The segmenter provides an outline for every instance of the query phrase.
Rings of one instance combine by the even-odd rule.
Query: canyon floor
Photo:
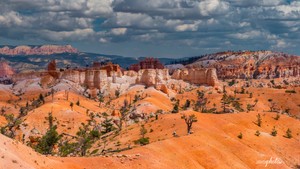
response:
[[[230,113],[220,114],[216,112],[222,112],[222,98],[224,94],[222,87],[192,86],[182,91],[176,91],[168,88],[168,94],[151,87],[147,88],[142,85],[131,85],[118,96],[104,97],[102,104],[96,99],[86,97],[79,89],[70,82],[61,82],[55,86],[58,90],[52,95],[47,94],[50,90],[41,88],[35,80],[23,84],[0,86],[0,107],[2,111],[0,117],[0,127],[5,126],[8,122],[7,116],[12,113],[16,118],[20,112],[20,108],[33,103],[41,93],[45,94],[44,103],[35,108],[30,109],[22,119],[22,123],[14,128],[15,135],[13,139],[0,134],[0,168],[79,168],[94,169],[105,168],[212,168],[299,168],[300,164],[300,87],[273,88],[252,86],[245,88],[241,88],[243,81],[230,87],[226,87],[226,94],[235,98],[238,103],[238,107],[229,104]],[[90,113],[99,114],[106,113],[108,117],[114,120],[119,119],[120,110],[126,100],[130,103],[131,109],[146,117],[136,120],[129,119],[125,120],[122,130],[116,129],[103,135],[90,147],[90,151],[97,150],[96,154],[91,153],[83,157],[76,155],[64,157],[58,157],[58,147],[54,147],[53,155],[42,155],[29,146],[30,138],[36,130],[41,137],[48,129],[47,117],[51,111],[59,134],[68,134],[74,137],[82,123],[87,123],[90,118]],[[198,98],[199,91],[203,92],[207,100],[205,105],[207,112],[195,111],[193,107]],[[186,122],[181,118],[183,114],[189,115],[194,114],[198,120],[192,124],[192,133],[188,135]],[[145,145],[134,144],[139,139],[142,126],[147,130],[145,137],[149,139],[149,144]],[[178,113],[171,113],[177,100],[179,100]],[[261,126],[257,125],[257,114],[261,115]],[[292,137],[287,139],[286,134],[287,129],[291,130]],[[95,123],[102,123],[103,117],[96,118]],[[277,132],[277,136],[271,136],[274,126]],[[185,108],[186,100],[191,100],[191,105]],[[21,96],[17,94],[20,89],[24,91]],[[65,91],[67,83],[70,90]],[[260,135],[255,135],[258,130]],[[176,136],[172,136],[175,130]],[[106,154],[100,151],[105,150]],[[139,95],[139,99],[134,98]]]

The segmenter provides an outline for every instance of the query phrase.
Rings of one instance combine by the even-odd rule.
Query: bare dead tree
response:
[[[197,122],[197,118],[194,114],[187,116],[184,114],[180,117],[183,119],[184,119],[187,126],[187,133],[190,134],[191,134],[191,132],[192,124],[195,122]]]

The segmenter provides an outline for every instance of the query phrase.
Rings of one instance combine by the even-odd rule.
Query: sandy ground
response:
[[[185,113],[195,113],[198,119],[198,122],[194,123],[193,129],[194,133],[190,135],[186,135],[186,128],[185,124],[178,114],[161,115],[159,120],[150,121],[145,125],[147,129],[152,129],[154,131],[145,135],[150,138],[151,144],[144,146],[134,148],[130,150],[119,153],[121,157],[90,157],[86,158],[72,157],[65,158],[57,157],[48,158],[44,156],[39,155],[29,148],[17,142],[1,136],[1,155],[5,157],[0,159],[1,163],[0,168],[7,166],[14,168],[22,166],[28,168],[58,168],[63,166],[63,168],[71,168],[75,167],[82,168],[164,168],[265,168],[264,164],[256,164],[263,160],[267,160],[271,158],[277,158],[281,160],[279,164],[269,164],[266,168],[287,168],[292,167],[299,163],[300,151],[300,125],[299,120],[294,119],[283,115],[278,121],[273,119],[275,113],[268,113],[262,114],[263,123],[261,128],[254,124],[256,118],[256,112],[248,113],[215,115],[197,113],[190,111]],[[139,138],[139,126],[130,126],[115,140],[119,140],[122,144],[129,140],[134,140]],[[287,128],[291,129],[294,137],[290,139],[283,137]],[[274,125],[278,131],[278,135],[275,137],[269,135]],[[172,137],[172,133],[175,129],[179,137]],[[258,137],[254,135],[257,129],[262,134]],[[244,134],[242,139],[236,138],[240,132]],[[15,159],[17,163],[13,162]]]
[[[185,111],[181,110],[179,114],[163,114],[158,116],[158,120],[152,118],[143,123],[148,131],[146,135],[150,139],[150,144],[145,146],[134,145],[133,141],[140,138],[139,131],[142,123],[126,125],[119,135],[109,140],[108,147],[113,149],[124,148],[130,145],[132,149],[112,155],[92,157],[48,157],[38,154],[28,147],[19,142],[0,135],[0,169],[13,168],[51,168],[55,169],[66,168],[84,168],[88,169],[111,168],[152,168],[183,168],[221,168],[281,168],[292,168],[300,164],[300,120],[286,115],[281,115],[279,120],[275,120],[276,113],[269,112],[270,100],[276,103],[276,107],[281,110],[290,109],[291,115],[299,115],[300,109],[300,88],[298,87],[295,94],[285,93],[286,89],[258,88],[247,88],[246,93],[254,93],[251,99],[248,94],[237,94],[236,96],[245,110],[248,103],[252,105],[257,98],[258,102],[253,111],[228,114],[207,114],[194,112],[191,108]],[[148,114],[153,113],[160,109],[169,113],[173,108],[170,96],[153,88],[146,88],[140,84],[131,87],[118,98],[113,97],[109,106],[84,97],[74,91],[69,92],[68,101],[64,91],[57,92],[52,100],[51,95],[45,98],[46,104],[29,112],[25,122],[27,126],[21,128],[23,133],[28,134],[34,127],[41,133],[45,133],[48,125],[45,119],[51,111],[55,118],[59,133],[66,133],[74,135],[82,122],[86,122],[88,118],[87,112],[101,113],[106,112],[110,115],[114,112],[118,112],[125,99],[131,102],[136,94],[140,94],[143,99],[135,103],[137,111]],[[34,86],[30,88],[30,93],[22,96],[22,100],[12,94],[10,88],[2,86],[0,90],[0,108],[4,107],[7,114],[18,114],[19,110],[18,105],[25,105],[27,100],[38,97],[41,89],[34,90]],[[207,108],[213,108],[215,104],[217,109],[221,110],[220,101],[223,93],[218,93],[219,89],[210,87],[202,87],[174,96],[180,100],[180,107],[188,100],[197,100],[196,90],[203,90],[208,99]],[[185,122],[180,118],[182,113],[196,114],[198,121],[192,125],[193,134],[187,135]],[[258,127],[255,123],[258,112],[262,117],[262,126]],[[285,133],[288,128],[292,131],[293,138],[289,139],[284,137]],[[276,138],[270,135],[274,125],[278,132]],[[239,87],[227,87],[228,93],[232,96],[234,90]],[[5,117],[0,115],[0,126],[6,123]],[[258,137],[254,135],[257,130],[262,134]],[[240,133],[244,134],[242,140],[237,137]],[[171,136],[175,130],[179,137]],[[71,102],[75,103],[73,108],[69,107]],[[79,107],[75,104],[79,100]],[[270,163],[266,163],[271,159]]]

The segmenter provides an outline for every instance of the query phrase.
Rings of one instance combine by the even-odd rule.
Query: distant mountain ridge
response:
[[[289,54],[281,52],[272,51],[266,50],[262,50],[258,51],[228,51],[213,53],[209,54],[205,54],[197,56],[190,57],[186,57],[178,59],[172,62],[172,64],[180,64],[187,65],[192,64],[199,61],[210,60],[231,60],[235,58],[247,58],[254,57],[258,58],[255,60],[260,61],[267,60],[267,59],[279,57],[298,57],[295,55]]]
[[[92,53],[82,52],[75,48],[70,45],[24,45],[18,46],[4,45],[0,46],[0,58],[8,62],[11,67],[18,72],[29,71],[44,70],[49,62],[54,59],[55,59],[59,67],[63,68],[67,66],[74,67],[85,67],[90,65],[94,62],[112,62],[118,64],[125,69],[131,65],[138,62],[145,58],[143,57],[135,58],[131,57],[127,57],[116,55],[112,55]],[[158,58],[162,63],[167,64],[171,63],[175,59],[167,58]]]
[[[70,45],[62,45],[64,46],[58,45],[40,45],[36,46],[28,45],[22,45],[20,46],[0,46],[0,54],[5,55],[10,55],[14,56],[19,55],[48,55],[66,53],[79,53],[78,49],[75,48]]]

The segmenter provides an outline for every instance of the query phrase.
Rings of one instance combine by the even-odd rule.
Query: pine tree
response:
[[[124,100],[124,105],[121,107],[120,112],[119,125],[118,123],[119,130],[122,130],[123,123],[126,119],[127,114],[128,116],[129,111],[128,107],[129,105],[127,100]]]
[[[72,101],[70,104],[70,106],[72,111],[73,111],[73,107],[74,105]]]
[[[257,130],[255,134],[256,136],[260,136],[260,132]]]
[[[280,116],[278,112],[274,118],[275,120],[279,120]]]
[[[172,112],[173,113],[178,113],[179,111],[179,101],[178,99],[174,105]]]
[[[40,92],[39,99],[44,105],[45,102],[44,97]]]
[[[142,138],[145,138],[145,134],[147,133],[147,130],[144,125],[141,125],[140,134]]]
[[[277,131],[275,127],[275,125],[272,130],[271,135],[275,137],[277,135]]]
[[[183,109],[185,110],[190,107],[190,100],[187,99],[185,105],[184,103]]]
[[[244,138],[243,137],[243,134],[241,132],[237,137],[240,139]]]
[[[221,100],[223,111],[223,113],[225,113],[227,108],[228,108],[231,101],[229,97],[226,93],[224,93]]]
[[[43,154],[52,154],[53,149],[54,145],[58,143],[58,142],[61,138],[61,137],[56,130],[57,130],[57,126],[55,125],[53,125],[53,119],[54,119],[51,112],[50,112],[47,118],[49,123],[49,127],[48,130],[44,136],[43,135],[41,139],[39,139],[38,143],[35,148],[36,151]]]
[[[255,117],[257,117],[257,123],[256,123],[260,128],[261,126],[262,120],[260,114],[259,114]]]
[[[106,115],[105,119],[101,124],[101,126],[105,129],[101,132],[104,134],[105,134],[114,130],[113,124],[112,121],[114,119],[109,119]]]
[[[87,152],[88,149],[92,147],[93,142],[94,144],[93,136],[92,138],[89,130],[88,125],[87,125],[83,123],[82,122],[82,126],[80,128],[79,126],[79,131],[75,134],[79,137],[77,137],[78,144],[78,148],[80,151],[80,156],[85,156]]]
[[[292,133],[290,129],[288,128],[286,132],[286,136],[284,137],[288,138],[292,138]]]

